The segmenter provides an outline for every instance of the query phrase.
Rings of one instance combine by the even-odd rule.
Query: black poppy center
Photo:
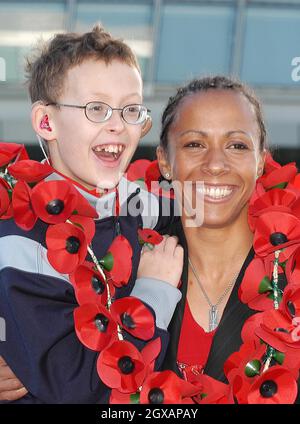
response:
[[[49,214],[54,215],[58,215],[63,211],[64,207],[64,203],[62,200],[58,199],[53,199],[55,200],[51,200],[46,206],[46,209]]]
[[[274,381],[270,380],[265,380],[260,387],[260,393],[262,397],[267,398],[273,397],[277,392],[278,391],[278,387],[276,383]]]
[[[291,315],[291,316],[295,316],[296,312],[295,306],[294,305],[292,301],[288,301],[287,303],[287,307]]]
[[[287,329],[278,327],[274,329],[276,330],[274,331],[279,332],[289,334],[289,331]]]
[[[287,236],[284,234],[280,232],[274,232],[276,233],[272,233],[270,237],[270,241],[273,246],[275,246],[288,242]]]
[[[66,241],[66,248],[67,252],[71,254],[75,254],[78,253],[80,246],[80,241],[77,237],[73,236],[70,236]]]
[[[91,283],[94,290],[98,295],[100,295],[104,292],[105,288],[104,284],[96,275],[93,275],[92,279],[91,277]]]
[[[135,367],[135,365],[131,358],[128,356],[122,356],[118,361],[118,366],[121,372],[126,375],[130,374],[134,371]]]
[[[103,333],[106,332],[109,323],[109,319],[103,314],[100,313],[95,316],[95,324],[98,330]]]
[[[149,391],[148,396],[149,403],[154,404],[162,404],[164,400],[164,395],[163,391],[159,388],[153,388]]]
[[[120,316],[122,324],[126,327],[130,329],[135,329],[136,325],[132,318],[128,313],[125,312]]]

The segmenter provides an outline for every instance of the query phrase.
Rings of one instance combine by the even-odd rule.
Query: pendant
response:
[[[209,332],[213,331],[218,325],[218,311],[216,306],[214,304],[209,311]]]

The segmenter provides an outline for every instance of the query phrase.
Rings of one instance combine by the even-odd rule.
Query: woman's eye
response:
[[[203,147],[203,146],[200,142],[196,142],[196,141],[194,142],[190,142],[186,144],[185,145],[184,147],[192,148],[196,148]]]
[[[248,148],[248,146],[244,143],[237,142],[232,144],[228,147],[231,149],[243,150],[247,150]]]

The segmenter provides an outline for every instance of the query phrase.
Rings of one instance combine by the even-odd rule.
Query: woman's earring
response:
[[[166,179],[169,179],[170,178],[170,174],[168,173],[166,173],[165,176]]]

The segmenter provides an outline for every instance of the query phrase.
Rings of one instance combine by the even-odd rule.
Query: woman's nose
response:
[[[204,161],[202,165],[202,169],[203,171],[211,174],[212,175],[217,175],[225,173],[229,171],[230,170],[230,166],[226,154],[222,149],[218,148],[208,148],[207,152],[205,156]]]

